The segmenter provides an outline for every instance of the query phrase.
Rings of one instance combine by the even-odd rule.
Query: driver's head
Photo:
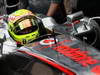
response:
[[[39,31],[38,18],[30,11],[25,9],[22,9],[18,10],[8,16],[8,20],[9,30],[8,30],[13,39],[17,42],[20,42],[21,44],[25,44],[30,42],[35,39],[39,36]]]

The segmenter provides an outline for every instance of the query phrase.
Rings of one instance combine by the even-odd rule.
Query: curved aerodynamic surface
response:
[[[100,57],[99,59],[100,55],[99,50],[96,49],[76,39],[71,36],[65,35],[60,35],[50,36],[50,35],[47,37],[45,37],[41,39],[41,40],[34,43],[28,45],[24,47],[22,47],[16,50],[22,53],[24,53],[32,56],[38,59],[39,60],[44,62],[50,65],[64,73],[68,75],[99,75],[100,73],[99,74],[100,69],[99,71],[100,65]]]

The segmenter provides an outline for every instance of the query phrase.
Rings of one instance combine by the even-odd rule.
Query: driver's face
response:
[[[37,20],[32,18],[25,18],[27,19],[23,18],[25,19],[20,20],[15,23],[15,27],[16,31],[15,29],[16,34],[21,35],[22,34],[26,34],[36,31],[38,27],[37,22]]]
[[[30,19],[25,19],[27,20],[23,20],[23,21],[19,23],[19,25],[21,29],[22,30],[26,28],[31,27]]]

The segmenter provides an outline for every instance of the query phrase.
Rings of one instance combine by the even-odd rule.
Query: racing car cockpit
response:
[[[15,12],[8,17],[9,30],[8,30],[13,39],[19,43],[23,44],[21,45],[28,43],[26,42],[30,43],[28,44],[19,48],[15,49],[16,51],[9,54],[5,56],[0,59],[1,63],[0,65],[2,65],[0,68],[4,70],[2,71],[7,71],[7,72],[2,72],[5,74],[11,72],[11,74],[10,75],[32,75],[99,75],[100,73],[100,52],[95,48],[85,43],[83,42],[85,41],[81,41],[72,36],[67,34],[66,27],[68,26],[54,26],[54,31],[56,31],[60,33],[58,34],[56,36],[55,32],[51,34],[40,36],[39,36],[40,34],[39,28],[40,28],[38,24],[39,23],[37,17],[29,11],[27,10],[22,9]],[[82,38],[85,34],[85,32],[87,33],[91,32],[91,28],[95,27],[94,26],[92,27],[90,26],[95,24],[94,23],[86,26],[87,27],[86,31],[84,31],[80,32],[79,29],[84,29],[84,24],[83,26],[84,20],[84,19],[80,21],[82,22],[75,23],[76,28],[77,26],[77,33],[74,33],[74,36],[80,37],[79,36],[83,35]],[[31,43],[28,42],[32,42],[29,40],[33,40],[36,39],[39,38],[37,41]],[[64,30],[65,34],[59,34],[62,32],[63,32]],[[9,70],[11,71],[8,72],[8,70]],[[42,25],[41,22],[40,25]],[[38,35],[39,37],[37,37]],[[57,29],[58,27],[58,30]],[[1,71],[3,70],[0,70]]]

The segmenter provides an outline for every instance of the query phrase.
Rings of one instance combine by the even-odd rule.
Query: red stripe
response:
[[[33,56],[37,58],[42,61],[46,62],[47,64],[51,65],[56,68],[68,75],[77,75],[71,71],[70,70],[63,67],[57,64],[56,63],[46,59],[46,58],[41,57],[34,53],[30,53],[25,51],[22,51],[17,49],[17,51],[21,51],[20,52],[28,54]]]

